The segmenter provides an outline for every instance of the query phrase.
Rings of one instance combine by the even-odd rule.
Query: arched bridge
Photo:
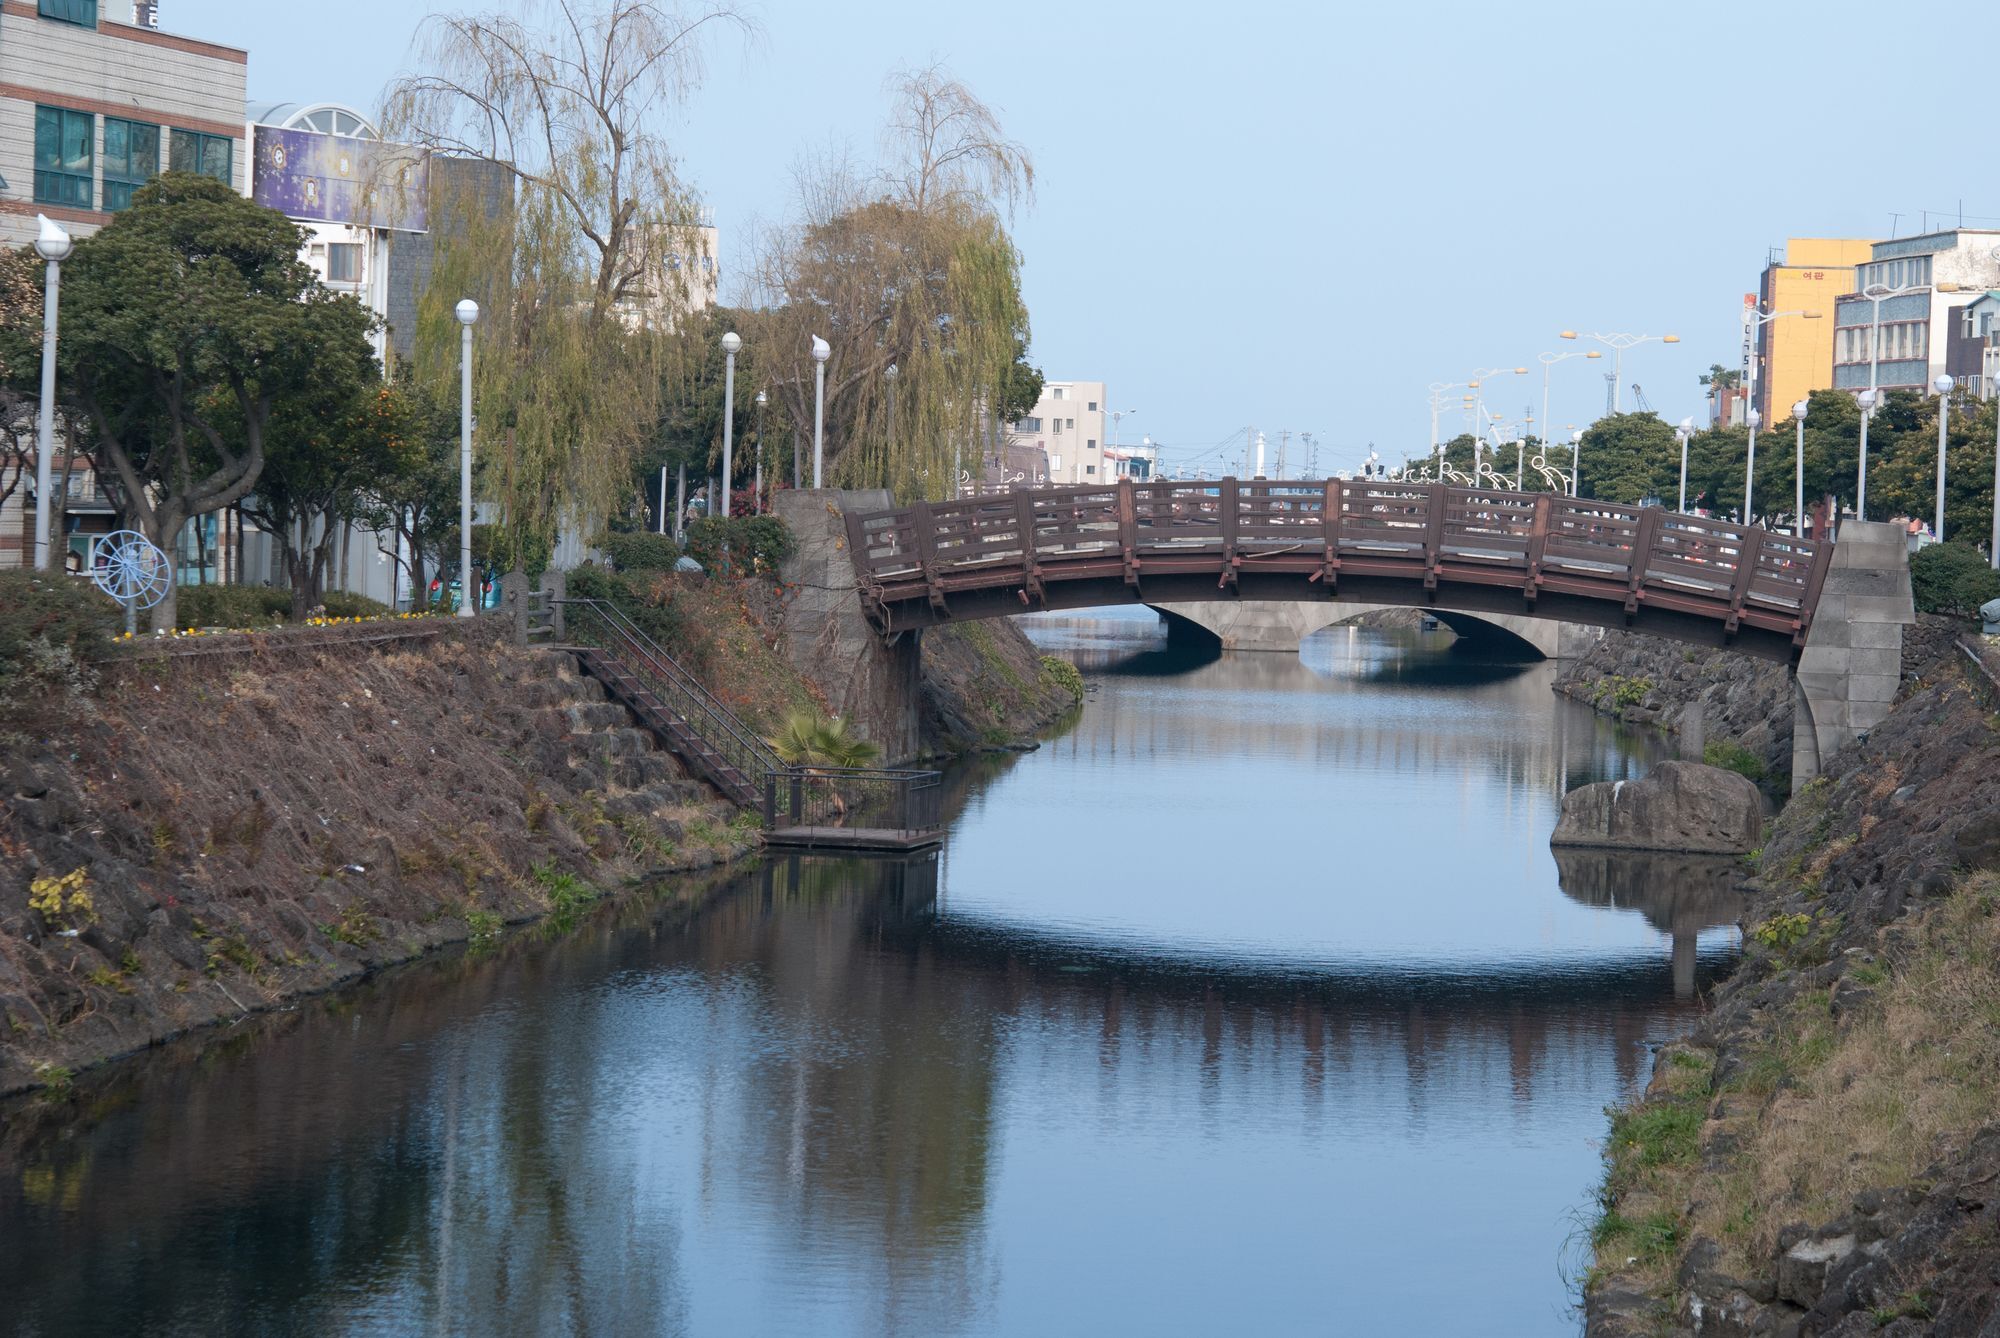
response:
[[[1534,616],[1603,627],[1626,627],[1793,664],[1806,643],[1831,560],[1833,545],[1715,519],[1550,494],[1384,481],[1279,481],[1226,479],[1030,488],[955,501],[846,513],[847,537],[866,613],[885,636],[943,623],[1047,609],[1210,600],[1333,600]]]

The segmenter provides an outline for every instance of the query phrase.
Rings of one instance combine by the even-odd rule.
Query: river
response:
[[[1151,615],[1125,613],[1024,619],[1040,644],[1077,660],[1093,687],[1078,721],[1034,753],[986,759],[957,776],[961,806],[942,852],[899,861],[776,858],[716,885],[637,894],[559,934],[529,931],[483,953],[452,954],[81,1081],[74,1105],[25,1107],[0,1126],[0,1332],[28,1334],[1574,1334],[1569,1281],[1597,1175],[1604,1109],[1644,1080],[1650,1045],[1691,1025],[1695,994],[1736,952],[1727,871],[1690,862],[1552,856],[1547,844],[1564,787],[1643,773],[1657,745],[1553,696],[1550,665],[1489,663],[1418,632],[1331,628],[1294,655],[1201,653],[1170,645]]]

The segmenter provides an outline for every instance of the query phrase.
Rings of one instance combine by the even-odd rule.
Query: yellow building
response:
[[[1816,311],[1821,319],[1782,318],[1763,325],[1760,336],[1757,407],[1763,423],[1770,426],[1789,417],[1791,405],[1816,389],[1830,388],[1834,384],[1833,371],[1835,298],[1855,291],[1855,266],[1871,260],[1873,242],[1865,239],[1793,238],[1786,242],[1784,261],[1770,263],[1763,272],[1760,293],[1766,312]]]

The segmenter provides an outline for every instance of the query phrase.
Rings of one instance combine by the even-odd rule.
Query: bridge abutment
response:
[[[849,552],[845,512],[888,509],[893,503],[887,490],[778,490],[772,506],[794,536],[795,548],[779,573],[787,589],[783,618],[786,645],[794,668],[824,691],[833,710],[860,735],[878,744],[886,763],[913,759],[921,750],[919,715],[921,671],[919,631],[900,632],[888,644],[866,615],[857,588],[856,567]]]
[[[1158,604],[1151,606],[1204,628],[1218,638],[1226,650],[1297,653],[1304,639],[1327,627],[1359,615],[1403,606],[1334,601],[1231,600],[1200,603]],[[1435,615],[1460,636],[1475,639],[1493,630],[1515,649],[1531,650],[1549,660],[1581,657],[1602,637],[1602,629],[1548,619],[1495,613],[1470,613],[1426,606],[1422,610]]]
[[[1879,723],[1893,707],[1901,677],[1903,628],[1915,621],[1906,535],[1902,527],[1887,523],[1851,521],[1842,524],[1807,639],[1795,670],[1794,791],[1819,775],[1823,761]]]

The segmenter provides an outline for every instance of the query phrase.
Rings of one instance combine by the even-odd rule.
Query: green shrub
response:
[[[694,521],[687,528],[687,552],[708,572],[727,575],[775,574],[783,561],[793,551],[794,541],[788,527],[775,516],[746,516],[729,518],[709,517]],[[725,564],[725,546],[729,553]]]
[[[181,628],[217,627],[228,628],[262,627],[286,620],[293,604],[290,589],[260,586],[207,584],[181,587],[176,598],[176,623]]]
[[[1080,672],[1072,662],[1057,656],[1045,655],[1040,657],[1040,663],[1045,676],[1068,692],[1075,701],[1082,702],[1085,692],[1084,682]]]
[[[1971,544],[1952,541],[1925,547],[1911,556],[1910,565],[1915,607],[1921,612],[1974,617],[1981,605],[2000,596],[2000,574],[1990,568],[1985,557]]]
[[[121,615],[116,604],[83,578],[21,570],[0,573],[0,740],[18,744],[17,735],[61,722],[86,711],[98,678],[88,663],[105,655]]]
[[[1735,772],[1760,785],[1767,778],[1768,770],[1761,759],[1733,740],[1718,739],[1708,741],[1705,746],[1703,760],[1708,765]]]
[[[385,616],[392,612],[389,606],[366,596],[345,592],[325,592],[321,599],[327,615],[331,617],[348,618],[358,617],[369,618]]]
[[[604,551],[619,572],[672,571],[682,554],[682,548],[672,536],[646,532],[606,534],[597,545]]]
[[[699,669],[688,635],[688,618],[676,599],[677,585],[675,580],[650,571],[629,576],[590,565],[568,572],[566,590],[567,597],[599,599],[613,604],[647,635],[678,659],[687,659],[690,669]]]

